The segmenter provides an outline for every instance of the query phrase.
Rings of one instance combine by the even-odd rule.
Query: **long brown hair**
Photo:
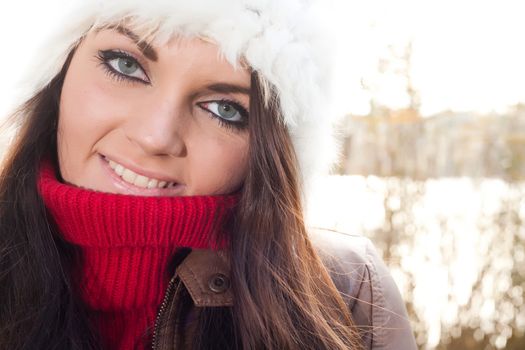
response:
[[[236,215],[229,235],[233,286],[235,301],[233,308],[220,311],[208,309],[198,329],[201,334],[195,338],[194,348],[204,350],[215,344],[219,333],[229,335],[224,343],[232,349],[361,349],[360,339],[353,324],[349,310],[318,257],[308,237],[303,218],[297,161],[289,133],[281,120],[277,96],[271,88],[264,99],[259,77],[253,72],[250,102],[250,164]],[[78,252],[61,239],[53,225],[48,222],[44,206],[36,187],[39,164],[46,155],[51,156],[53,164],[58,167],[56,144],[56,127],[61,88],[72,56],[72,51],[60,73],[49,84],[18,111],[17,116],[25,119],[6,159],[0,181],[0,345],[10,349],[95,349],[98,341],[90,328],[72,285],[70,275],[71,267],[78,262]]]
[[[231,253],[236,299],[234,315],[244,349],[359,349],[359,342],[348,310],[317,255],[309,239],[305,226],[301,201],[300,180],[295,152],[289,133],[282,120],[277,96],[273,89],[269,88],[269,103],[263,103],[261,85],[257,75],[253,73],[250,118],[250,169],[244,185],[236,228],[233,232]]]
[[[59,74],[42,90],[29,100],[10,117],[20,125],[16,136],[5,158],[0,179],[0,349],[98,349],[97,341],[84,315],[83,305],[76,298],[70,276],[71,269],[78,261],[78,255],[74,248],[62,239],[53,226],[47,219],[45,208],[37,190],[37,177],[40,164],[44,156],[49,155],[53,163],[57,165],[56,140],[56,125],[60,95],[65,75],[73,54],[72,50]]]

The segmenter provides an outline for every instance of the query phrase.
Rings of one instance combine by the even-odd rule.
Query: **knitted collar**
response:
[[[82,265],[74,273],[74,281],[81,298],[86,306],[92,325],[97,328],[106,349],[131,349],[144,342],[154,324],[155,317],[170,278],[168,264],[177,248],[182,247],[219,249],[225,247],[225,242],[216,241],[218,231],[231,213],[238,199],[238,195],[177,197],[148,197],[102,193],[77,187],[59,182],[55,176],[53,166],[48,162],[44,162],[41,168],[38,181],[39,191],[48,210],[64,239],[79,248],[82,254]]]
[[[59,182],[56,178],[53,167],[48,160],[41,165],[38,188],[46,206],[64,237],[69,242],[81,246],[113,248],[120,247],[183,247],[216,249],[224,245],[213,240],[238,200],[238,195],[208,196],[152,197],[104,193],[77,187]]]

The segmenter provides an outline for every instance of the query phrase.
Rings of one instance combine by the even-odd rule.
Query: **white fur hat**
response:
[[[292,136],[305,188],[309,187],[316,174],[326,174],[338,153],[332,127],[336,117],[331,109],[332,73],[332,32],[328,25],[327,16],[330,0],[105,0],[82,0],[67,4],[72,8],[55,34],[42,49],[47,61],[39,63],[29,74],[25,89],[25,98],[33,95],[47,84],[61,69],[69,52],[90,29],[118,23],[125,19],[131,23],[131,29],[138,29],[140,33],[154,33],[154,40],[166,41],[175,34],[196,35],[210,39],[218,45],[225,58],[235,66],[242,57],[265,80],[276,88],[282,110],[283,119]]]

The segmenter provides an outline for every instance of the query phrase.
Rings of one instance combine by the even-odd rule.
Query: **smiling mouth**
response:
[[[150,189],[162,189],[173,188],[178,184],[175,182],[169,182],[153,178],[149,178],[145,176],[137,174],[131,170],[126,168],[122,165],[106,158],[106,160],[117,175],[124,181],[130,184],[134,185],[138,187]]]

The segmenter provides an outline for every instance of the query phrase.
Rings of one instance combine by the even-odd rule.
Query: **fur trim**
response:
[[[282,111],[283,120],[290,130],[303,177],[303,184],[306,189],[316,174],[326,173],[337,155],[337,147],[332,130],[335,115],[332,110],[330,98],[332,89],[332,45],[331,34],[322,11],[328,9],[329,0],[143,0],[77,0],[56,36],[51,38],[49,43],[42,48],[46,58],[46,62],[38,62],[38,66],[28,75],[25,98],[31,97],[46,85],[59,72],[67,55],[90,29],[107,26],[126,20],[126,25],[145,38],[150,37],[157,43],[165,42],[174,34],[205,37],[218,44],[224,57],[235,66],[243,59],[277,90]]]

